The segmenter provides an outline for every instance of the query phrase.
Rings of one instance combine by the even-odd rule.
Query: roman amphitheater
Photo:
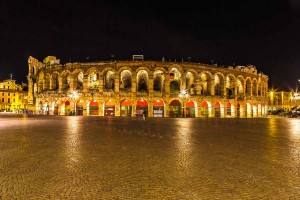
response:
[[[238,117],[249,118],[266,116],[268,103],[267,95],[268,85],[268,76],[258,71],[255,66],[220,66],[190,62],[154,61],[146,61],[142,59],[133,59],[129,61],[122,60],[91,62],[76,62],[63,64],[54,56],[49,56],[40,61],[30,56],[28,60],[28,103],[35,113],[54,115],[114,116],[133,117],[143,111],[147,117],[219,117],[223,118]]]

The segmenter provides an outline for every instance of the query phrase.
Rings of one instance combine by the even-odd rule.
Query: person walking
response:
[[[142,108],[140,111],[140,119],[143,120],[144,120],[144,110]]]

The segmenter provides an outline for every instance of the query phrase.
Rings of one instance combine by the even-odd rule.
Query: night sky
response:
[[[269,76],[269,87],[279,90],[295,90],[300,73],[300,0],[265,0],[233,1],[226,0],[194,1],[181,1],[177,3],[166,3],[162,1],[97,1],[57,1],[53,0],[31,1],[7,1],[0,6],[0,51],[0,80],[8,79],[10,72],[14,74],[13,78],[19,82],[27,82],[26,77],[28,70],[27,60],[30,55],[42,61],[46,56],[51,55],[61,59],[61,63],[72,62],[109,60],[113,54],[117,60],[131,60],[133,54],[143,54],[146,60],[156,60],[160,61],[163,57],[167,60],[177,61],[186,60],[190,57],[192,62],[208,63],[217,63],[217,65],[254,65],[258,70]]]

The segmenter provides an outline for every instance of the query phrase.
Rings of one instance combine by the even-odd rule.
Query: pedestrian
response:
[[[142,120],[143,119],[144,121],[144,110],[142,108],[140,111],[140,119]]]

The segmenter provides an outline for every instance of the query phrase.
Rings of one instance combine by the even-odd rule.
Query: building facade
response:
[[[269,101],[268,105],[268,113],[271,114],[277,114],[281,112],[286,112],[284,113],[291,111],[293,107],[294,108],[300,106],[300,97],[299,93],[295,92],[280,91],[276,91],[272,90],[268,92],[268,97]]]
[[[19,84],[17,84],[15,80],[9,79],[0,82],[0,111],[13,112],[11,111],[18,112],[27,108],[27,91],[23,91],[23,86]]]
[[[73,63],[60,64],[60,60],[53,56],[49,56],[41,62],[30,56],[28,60],[28,102],[36,113],[55,115],[87,115],[110,116],[135,116],[142,110],[147,117],[261,117],[267,116],[268,104],[267,92],[268,88],[268,76],[256,70],[254,66],[221,67],[205,64],[185,62],[147,61],[141,60]],[[186,95],[180,95],[180,91],[185,91]]]

